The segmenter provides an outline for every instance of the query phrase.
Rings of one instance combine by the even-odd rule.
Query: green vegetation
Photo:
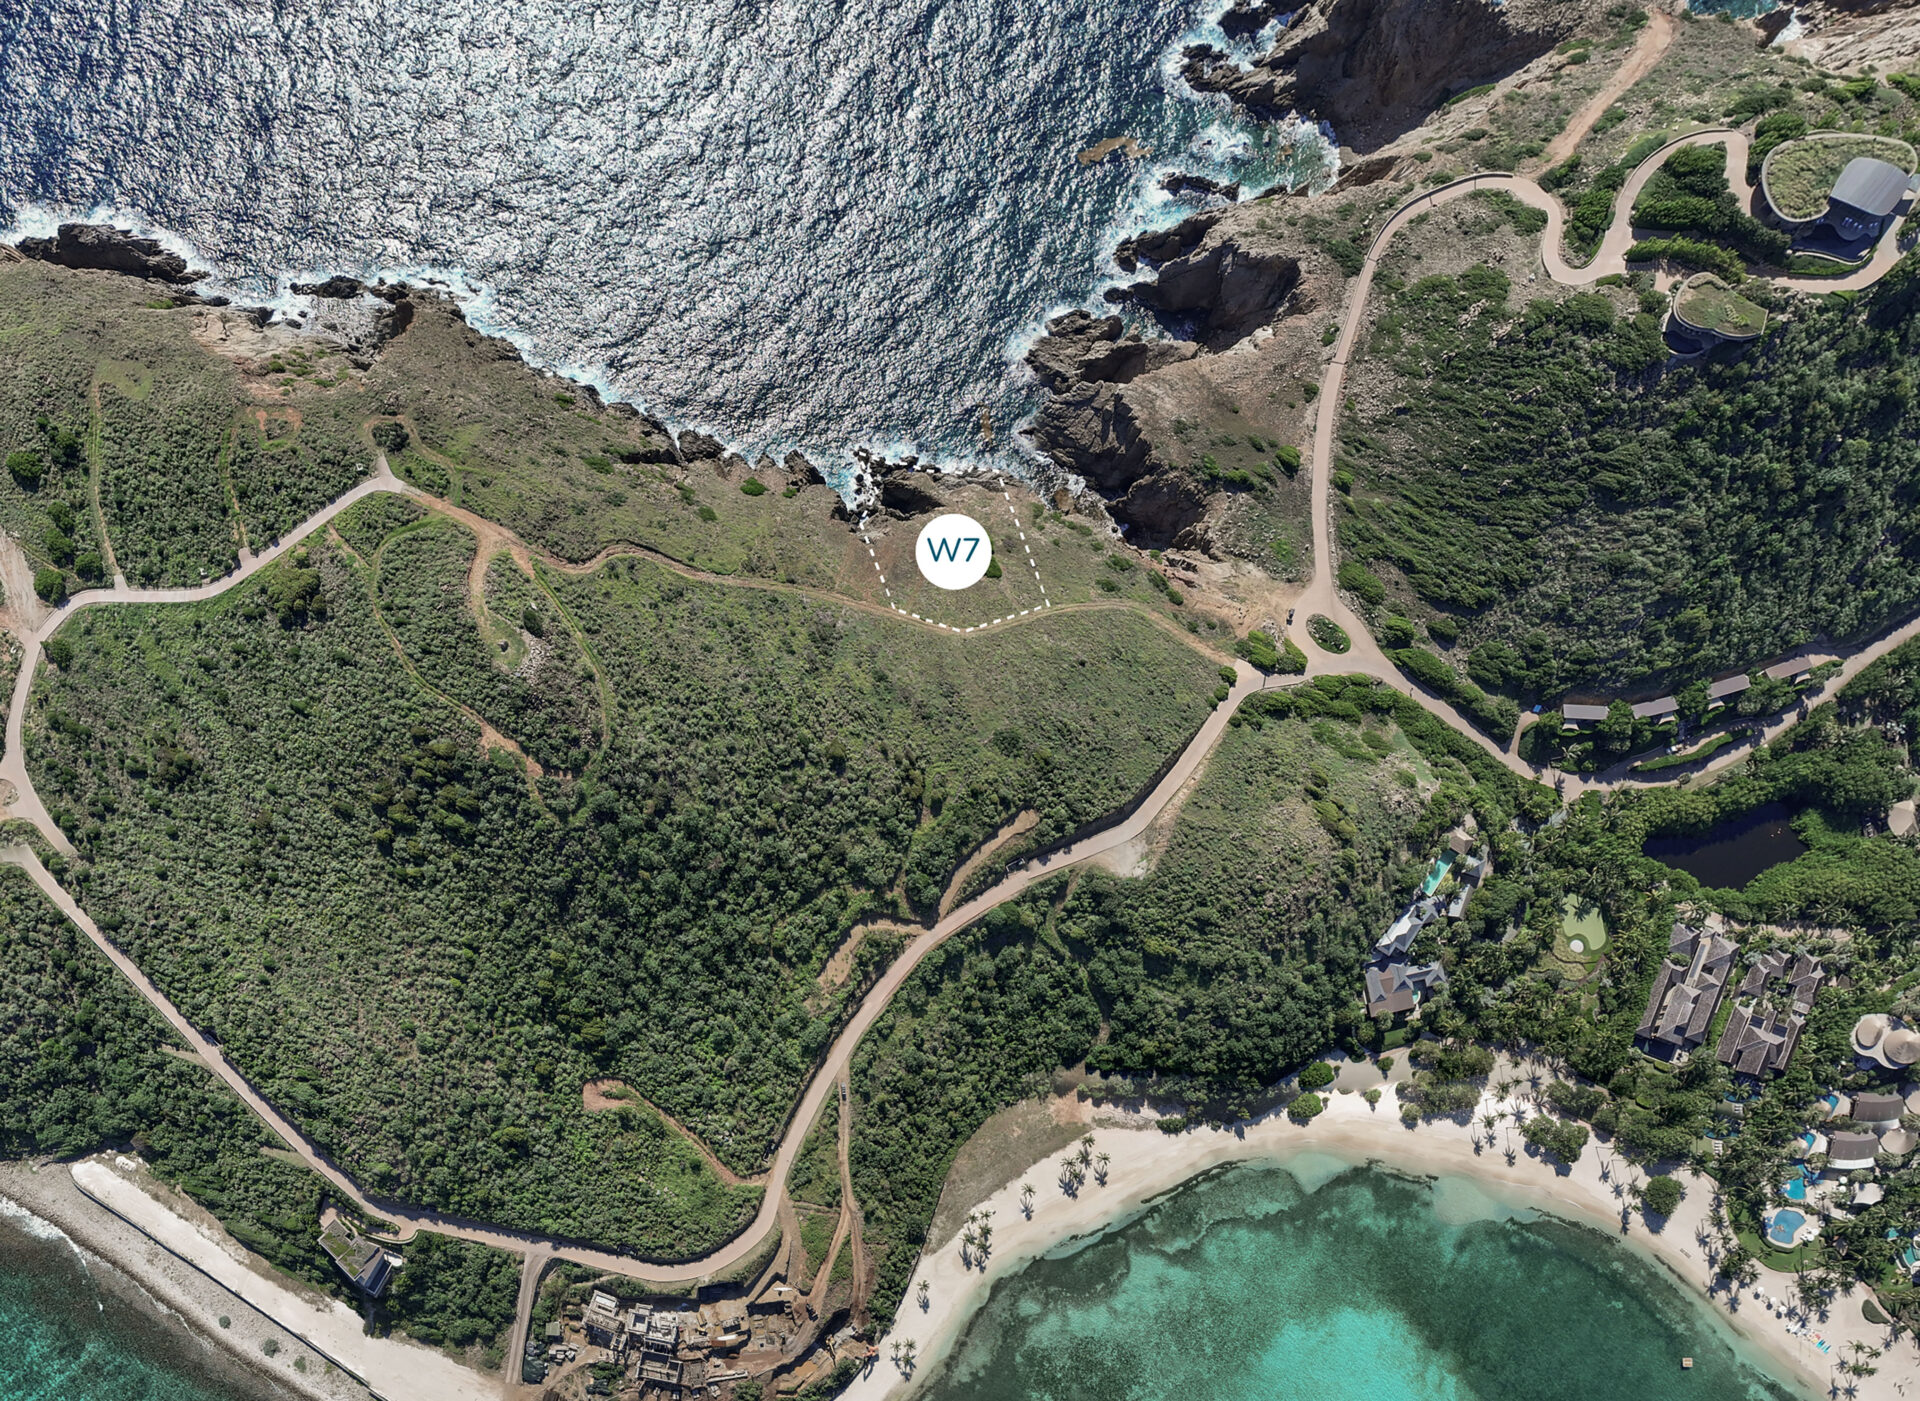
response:
[[[750,1219],[759,1189],[723,1187],[686,1143],[641,1106],[587,1115],[579,1100],[584,1080],[615,1075],[667,1109],[743,1172],[757,1169],[845,1008],[898,944],[866,939],[847,982],[824,994],[815,977],[857,919],[899,901],[929,912],[962,858],[1022,809],[1043,815],[1030,840],[1046,844],[1125,803],[1204,718],[1212,667],[1143,620],[1116,614],[1046,618],[965,642],[792,595],[697,584],[636,558],[539,582],[544,646],[585,645],[566,672],[578,689],[516,691],[487,654],[461,588],[472,544],[443,526],[411,527],[373,546],[388,502],[344,519],[342,535],[379,558],[377,579],[324,545],[310,552],[325,612],[283,613],[269,577],[205,605],[85,613],[64,631],[72,664],[40,680],[30,710],[30,757],[43,795],[87,857],[76,876],[88,907],[260,1086],[369,1188],[470,1216],[677,1257],[709,1250]],[[480,750],[471,723],[438,697],[448,693],[521,745],[549,753],[585,704],[604,694],[611,736],[573,776],[533,780],[511,756]],[[488,613],[525,623],[536,586],[500,560],[487,577]]]
[[[1711,277],[1691,280],[1675,297],[1674,312],[1685,323],[1732,338],[1745,339],[1759,335],[1766,323],[1768,312]]]
[[[1648,1211],[1661,1216],[1671,1216],[1685,1194],[1681,1182],[1669,1175],[1652,1177],[1641,1191],[1641,1201]]]
[[[1509,308],[1506,278],[1489,269],[1417,282],[1392,299],[1370,346],[1385,409],[1342,418],[1339,452],[1361,480],[1337,516],[1343,552],[1374,570],[1404,607],[1438,611],[1460,640],[1476,684],[1523,700],[1548,699],[1578,684],[1678,683],[1757,663],[1812,634],[1858,638],[1920,603],[1920,579],[1910,561],[1920,546],[1920,452],[1910,380],[1915,350],[1916,263],[1909,259],[1863,297],[1803,304],[1757,346],[1642,381],[1636,372],[1664,357],[1651,316],[1621,314],[1609,292]]]
[[[1736,253],[1758,262],[1780,263],[1788,253],[1790,238],[1741,210],[1725,174],[1727,152],[1724,145],[1697,145],[1677,148],[1646,182],[1631,211],[1633,227],[1663,230],[1701,240],[1717,240],[1730,245]]]
[[[1337,655],[1347,653],[1351,647],[1351,639],[1341,626],[1323,615],[1313,614],[1307,621],[1308,634],[1321,650]]]
[[[1324,1098],[1317,1094],[1309,1092],[1300,1095],[1290,1102],[1287,1107],[1288,1117],[1297,1123],[1305,1124],[1325,1110]]]
[[[1529,1145],[1569,1166],[1577,1162],[1582,1155],[1589,1136],[1589,1130],[1583,1125],[1564,1121],[1541,1115],[1527,1120],[1522,1127],[1522,1136]]]
[[[1764,154],[1760,183],[1763,196],[1783,218],[1797,221],[1814,220],[1825,214],[1829,194],[1845,166],[1853,159],[1867,157],[1891,163],[1912,175],[1916,167],[1915,149],[1904,140],[1864,134],[1817,133],[1779,143]]]
[[[351,1288],[317,1245],[326,1186],[315,1174],[269,1152],[286,1150],[208,1070],[191,1059],[159,1017],[16,868],[0,868],[0,1009],[0,1155],[74,1157],[110,1146],[136,1155],[215,1214],[235,1238],[288,1274],[339,1297],[352,1298]],[[518,1266],[513,1257],[474,1244],[422,1234],[406,1247],[408,1266],[373,1313],[376,1328],[401,1330],[429,1344],[480,1345],[496,1360],[513,1315]]]
[[[1705,761],[1734,741],[1735,736],[1729,732],[1720,732],[1690,751],[1678,754],[1664,755],[1634,764],[1631,771],[1637,774],[1656,773]]]
[[[1418,647],[1403,647],[1386,652],[1394,664],[1433,693],[1455,704],[1475,726],[1503,744],[1511,739],[1518,724],[1519,710],[1516,703],[1503,697],[1492,697],[1461,678],[1452,666],[1434,653]]]

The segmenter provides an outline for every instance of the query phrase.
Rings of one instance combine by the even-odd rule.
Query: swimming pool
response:
[[[1436,858],[1421,888],[1422,896],[1430,896],[1445,877],[1453,861],[1454,853],[1450,850]]]
[[[1805,1201],[1807,1196],[1807,1181],[1805,1177],[1797,1173],[1788,1178],[1782,1187],[1783,1194],[1789,1199],[1796,1202]]]
[[[1787,1248],[1794,1244],[1796,1234],[1806,1219],[1803,1213],[1786,1207],[1776,1211],[1768,1221],[1766,1232],[1766,1239],[1774,1245]]]

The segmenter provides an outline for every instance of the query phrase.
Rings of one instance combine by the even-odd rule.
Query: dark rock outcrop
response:
[[[1378,149],[1418,125],[1430,111],[1455,93],[1503,78],[1552,49],[1588,21],[1590,8],[1557,0],[1509,0],[1497,6],[1482,0],[1307,0],[1267,55],[1246,69],[1212,45],[1194,45],[1184,51],[1181,72],[1197,90],[1222,93],[1260,114],[1276,116],[1297,109],[1332,123],[1344,143],[1362,153]]]
[[[210,275],[205,271],[190,271],[184,258],[164,249],[159,243],[107,225],[62,223],[53,238],[23,238],[15,246],[22,255],[70,268],[112,271],[178,285],[195,283]]]
[[[946,504],[942,497],[935,493],[919,473],[890,474],[879,481],[878,502],[881,511],[897,519],[904,520],[919,516],[934,514],[944,509]]]
[[[1125,333],[1120,316],[1096,318],[1084,310],[1072,310],[1047,324],[1047,333],[1028,351],[1027,362],[1056,395],[1089,383],[1126,383],[1149,371],[1190,358],[1199,351],[1193,343],[1174,341],[1144,341],[1135,333]]]
[[[710,435],[691,430],[681,432],[678,441],[680,457],[687,462],[711,460],[718,461],[725,456],[725,445]]]
[[[1230,203],[1239,201],[1241,186],[1239,182],[1218,182],[1204,176],[1181,172],[1177,172],[1166,177],[1161,181],[1161,189],[1176,196],[1193,194],[1205,197],[1217,196]]]
[[[819,468],[795,449],[789,452],[784,460],[787,485],[802,488],[815,485],[828,485],[827,480]]]
[[[329,299],[344,300],[356,298],[368,289],[358,280],[342,275],[334,275],[321,282],[303,284],[294,282],[289,288],[295,294]]]
[[[1243,38],[1256,34],[1283,13],[1283,6],[1280,0],[1237,0],[1224,12],[1217,23],[1224,33],[1233,38]]]
[[[1096,318],[1077,310],[1050,321],[1047,334],[1028,352],[1027,361],[1052,392],[1027,431],[1033,443],[1057,466],[1082,477],[1107,500],[1110,514],[1127,528],[1136,542],[1151,545],[1185,545],[1206,507],[1206,491],[1188,475],[1157,460],[1124,388],[1139,377],[1198,355],[1200,347],[1185,341],[1147,341],[1124,331],[1119,317]]]
[[[1299,260],[1284,254],[1250,250],[1229,239],[1205,242],[1190,252],[1162,263],[1155,278],[1109,289],[1104,295],[1110,303],[1131,302],[1191,327],[1209,349],[1225,349],[1273,320],[1301,279]]]
[[[1115,248],[1115,260],[1124,271],[1133,272],[1143,263],[1156,264],[1183,255],[1199,245],[1209,230],[1218,222],[1219,211],[1194,214],[1169,229],[1144,232],[1125,239]]]

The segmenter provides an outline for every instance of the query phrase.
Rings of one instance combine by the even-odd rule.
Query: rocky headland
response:
[[[1559,0],[1508,0],[1499,6],[1484,0],[1311,0],[1298,9],[1265,57],[1245,67],[1217,48],[1198,44],[1185,50],[1181,73],[1196,90],[1221,93],[1256,113],[1278,116],[1297,110],[1331,123],[1350,149],[1364,154],[1382,148],[1421,123],[1433,109],[1457,93],[1503,78],[1543,55],[1593,20],[1592,8]],[[1243,2],[1227,13],[1238,27],[1228,33],[1257,33],[1271,7]]]

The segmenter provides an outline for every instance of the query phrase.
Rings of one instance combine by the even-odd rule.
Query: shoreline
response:
[[[37,1164],[0,1160],[0,1202],[12,1207],[0,1218],[33,1235],[56,1234],[70,1244],[95,1282],[160,1322],[189,1336],[209,1353],[208,1370],[265,1395],[306,1397],[311,1401],[372,1401],[373,1394],[342,1371],[312,1359],[305,1374],[293,1369],[292,1359],[310,1351],[302,1341],[232,1293],[158,1246],[150,1238],[79,1191],[65,1163]],[[270,1338],[279,1346],[277,1357],[269,1360],[262,1348]],[[230,1318],[231,1327],[219,1327],[221,1316]]]
[[[353,1307],[281,1273],[234,1241],[212,1216],[152,1177],[142,1161],[108,1152],[70,1164],[0,1163],[0,1197],[66,1236],[89,1261],[97,1259],[124,1278],[142,1306],[203,1342],[224,1359],[286,1394],[321,1401],[491,1401],[501,1393],[503,1379],[465,1367],[443,1352],[398,1336],[380,1339],[367,1335]]]
[[[1174,1135],[1159,1133],[1154,1112],[1090,1107],[1094,1151],[1110,1154],[1109,1186],[1089,1177],[1076,1198],[1063,1195],[1052,1162],[1044,1160],[974,1205],[993,1212],[994,1250],[984,1267],[962,1267],[957,1233],[923,1250],[893,1329],[880,1340],[878,1361],[843,1393],[843,1401],[903,1401],[938,1377],[995,1284],[1038,1258],[1122,1226],[1170,1192],[1221,1165],[1266,1161],[1291,1170],[1310,1192],[1350,1167],[1372,1163],[1413,1177],[1460,1179],[1495,1202],[1601,1230],[1664,1267],[1686,1294],[1712,1315],[1738,1354],[1769,1377],[1810,1397],[1829,1395],[1834,1365],[1851,1355],[1847,1345],[1856,1339],[1882,1350],[1875,1375],[1855,1382],[1858,1401],[1895,1401],[1920,1377],[1920,1346],[1890,1341],[1890,1329],[1865,1323],[1858,1288],[1836,1296],[1825,1318],[1812,1324],[1833,1349],[1822,1355],[1807,1335],[1795,1336],[1753,1296],[1790,1293],[1791,1277],[1764,1270],[1751,1288],[1712,1291],[1712,1268],[1700,1243],[1714,1190],[1710,1180],[1679,1172],[1685,1199],[1657,1233],[1629,1203],[1624,1186],[1635,1173],[1605,1145],[1593,1140],[1570,1170],[1526,1154],[1516,1133],[1511,1164],[1502,1143],[1475,1151],[1476,1116],[1502,1104],[1488,1091],[1467,1124],[1441,1118],[1410,1129],[1400,1121],[1396,1086],[1369,1061],[1342,1063],[1336,1085],[1321,1093],[1327,1109],[1306,1125],[1293,1124],[1281,1110],[1231,1128],[1202,1127]],[[888,1357],[890,1340],[911,1338],[918,1348],[913,1376],[905,1378]],[[1035,1187],[1032,1217],[1023,1215],[1018,1199],[1022,1180]],[[1525,1075],[1541,1067],[1503,1061],[1494,1075]],[[1379,1087],[1381,1102],[1372,1108],[1357,1090]],[[927,1307],[918,1304],[918,1281],[931,1283]]]

